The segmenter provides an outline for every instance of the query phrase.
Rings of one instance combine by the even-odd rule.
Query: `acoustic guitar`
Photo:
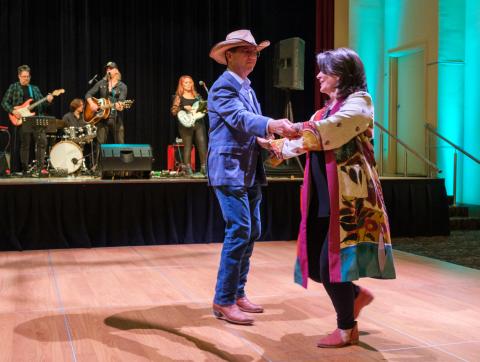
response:
[[[109,99],[103,98],[98,99],[93,97],[91,98],[97,105],[99,109],[95,112],[93,111],[89,103],[85,101],[84,116],[84,120],[88,123],[93,125],[99,122],[100,120],[108,118],[111,112],[111,109],[115,107],[115,103],[112,103]],[[134,100],[127,100],[123,101],[117,101],[116,103],[122,104],[124,109],[128,109],[133,105]]]

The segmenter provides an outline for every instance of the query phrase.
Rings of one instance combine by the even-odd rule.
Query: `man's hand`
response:
[[[91,109],[94,113],[98,111],[99,107],[98,106],[90,97],[87,101],[89,104]]]
[[[48,94],[47,96],[47,100],[50,104],[52,102],[54,97],[52,96],[54,95]]]
[[[118,103],[115,103],[115,109],[118,111],[123,111],[124,107],[124,104],[120,102],[116,102]]]
[[[268,132],[271,133],[275,133],[283,137],[291,138],[295,138],[299,136],[299,132],[294,128],[292,123],[287,119],[279,119],[275,120],[271,120],[268,124]]]
[[[17,110],[13,110],[12,113],[17,119],[20,119],[21,117],[21,115]]]

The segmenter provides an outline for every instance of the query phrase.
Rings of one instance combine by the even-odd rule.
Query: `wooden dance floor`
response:
[[[407,360],[430,361],[478,361],[480,357],[480,271],[396,251],[398,279],[393,281],[366,279],[360,281],[361,285],[371,288],[378,298],[359,317],[360,345],[334,350],[318,349],[315,341],[335,327],[335,317],[330,303],[321,285],[312,284],[306,291],[292,282],[295,242],[263,242],[256,245],[247,291],[250,298],[266,306],[266,313],[256,316],[255,326],[236,326],[214,319],[210,308],[221,244],[172,245],[53,250],[0,253],[0,361],[292,361],[402,361]]]

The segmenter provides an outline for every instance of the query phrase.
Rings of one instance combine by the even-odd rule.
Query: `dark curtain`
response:
[[[316,0],[316,37],[315,52],[318,53],[326,50],[333,49],[334,45],[334,0]],[[328,98],[325,94],[320,94],[319,82],[315,80],[314,84],[315,102],[314,102],[316,110],[320,109]],[[316,73],[319,70],[315,67]]]
[[[1,0],[0,5],[0,46],[2,53],[0,60],[0,93],[2,97],[9,84],[17,80],[16,68],[23,63],[32,67],[32,83],[39,86],[44,94],[54,89],[65,88],[66,93],[54,101],[49,113],[59,118],[68,111],[68,103],[75,97],[83,97],[89,87],[87,81],[95,74],[101,74],[107,61],[116,61],[129,90],[128,98],[135,99],[134,107],[125,114],[126,143],[147,143],[152,145],[155,157],[155,168],[166,168],[167,145],[173,143],[178,127],[169,112],[171,97],[182,74],[191,74],[195,81],[204,80],[209,87],[224,69],[207,56],[212,45],[224,39],[228,32],[241,28],[250,28],[258,43],[266,38],[273,44],[263,51],[251,78],[265,114],[274,117],[282,116],[284,105],[283,93],[273,87],[274,43],[286,38],[297,36],[306,40],[305,91],[294,92],[292,100],[296,120],[305,120],[313,113],[316,0],[280,2],[271,0],[231,0],[177,1],[139,0],[135,1],[59,0],[38,1],[22,0]],[[0,120],[3,124],[8,123],[6,113],[1,109]],[[197,86],[198,91],[206,98],[205,92]]]
[[[30,185],[14,184],[0,187],[0,237],[0,250],[15,250],[136,245],[175,244],[223,242],[224,224],[220,208],[212,189],[203,182],[180,183],[168,182],[107,182],[93,183],[61,183],[57,184],[37,183]],[[296,240],[300,218],[300,180],[296,181],[274,181],[262,189],[263,199],[261,206],[262,228],[261,240]]]
[[[85,183],[80,182],[19,184],[1,185],[0,193],[0,250],[16,250],[129,245],[175,244],[219,242],[223,240],[224,225],[219,206],[212,190],[203,182],[105,182]],[[409,179],[405,180],[383,179],[382,184],[392,237],[431,235],[449,235],[449,222],[448,203],[443,179]],[[263,198],[261,207],[262,227],[261,240],[296,240],[300,218],[300,181],[277,180],[262,188]]]
[[[450,235],[449,209],[444,179],[410,179],[406,180],[398,179],[384,179],[381,183],[390,223],[390,227],[391,235],[395,237],[404,237],[442,235]]]

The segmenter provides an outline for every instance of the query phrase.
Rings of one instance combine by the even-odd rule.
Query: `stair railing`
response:
[[[438,173],[442,172],[436,165],[427,158],[423,156],[406,144],[406,143],[390,132],[379,123],[375,122],[375,126],[380,129],[379,146],[380,150],[379,161],[379,175],[383,177],[383,133],[387,134],[387,135],[404,148],[404,177],[408,176],[407,166],[408,168],[408,153],[410,153],[418,159],[428,166],[428,171],[429,177],[432,177],[432,170]]]
[[[477,163],[480,164],[480,160],[463,149],[445,137],[440,134],[435,128],[428,123],[425,123],[425,127],[428,132],[434,135],[438,138],[444,141],[454,148],[453,171],[454,169],[453,186],[453,205],[456,206],[457,184],[457,159],[458,157],[457,152],[461,152],[461,153]],[[428,150],[430,149],[429,141],[427,142]]]

